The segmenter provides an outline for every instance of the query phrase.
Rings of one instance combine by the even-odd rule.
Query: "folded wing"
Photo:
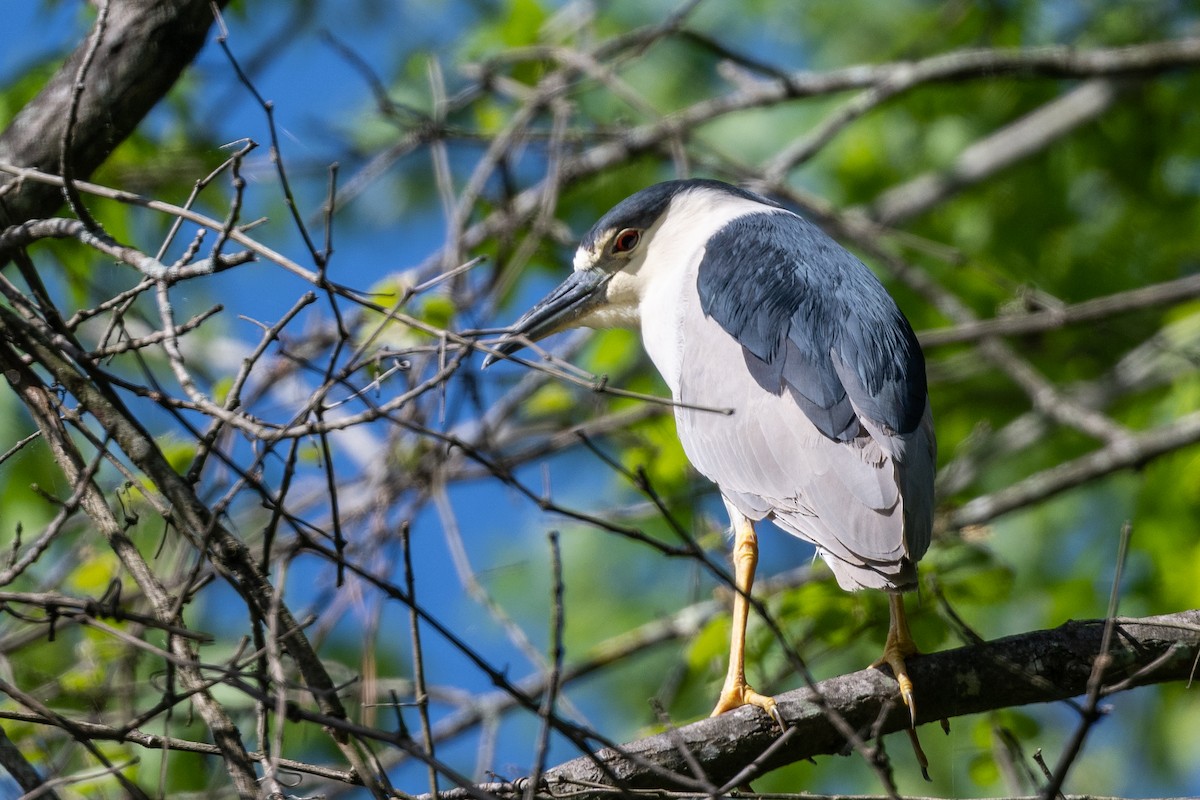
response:
[[[915,580],[915,563],[929,546],[935,449],[922,355],[909,325],[870,270],[812,224],[786,211],[740,217],[721,231],[698,266],[692,308],[682,314],[684,351],[678,399],[709,408],[733,409],[728,416],[700,410],[676,409],[679,433],[690,459],[701,472],[718,484],[726,498],[751,519],[772,518],[785,529],[818,545],[843,587],[904,588]]]

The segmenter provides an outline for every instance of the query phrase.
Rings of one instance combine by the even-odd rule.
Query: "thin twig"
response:
[[[552,595],[551,600],[552,616],[550,629],[551,653],[549,673],[540,711],[541,725],[537,740],[533,769],[526,790],[525,800],[533,800],[541,782],[541,776],[545,768],[550,740],[551,727],[550,723],[561,684],[564,655],[563,635],[565,623],[564,596],[561,555],[558,531],[550,531],[548,536],[551,558]]]
[[[106,31],[110,7],[110,0],[97,0],[97,17],[87,48],[77,70],[68,105],[66,123],[60,148],[59,161],[59,172],[63,179],[62,186],[65,200],[89,234],[101,239],[109,238],[85,205],[74,184],[75,155],[74,151],[75,135],[79,109],[89,72]]]
[[[1112,663],[1110,651],[1114,631],[1116,627],[1122,576],[1132,530],[1131,524],[1127,521],[1122,526],[1119,540],[1114,573],[1101,641],[1088,678],[1086,700],[1080,710],[1081,720],[1067,743],[1050,779],[1041,792],[1042,800],[1050,800],[1059,796],[1067,774],[1080,755],[1084,743],[1092,728],[1108,713],[1098,705],[1102,695],[1104,675]]]
[[[420,622],[415,610],[416,606],[415,581],[412,565],[411,544],[408,522],[401,524],[401,548],[403,556],[405,586],[412,602],[410,610],[410,636],[412,648],[414,700],[417,708],[420,721],[424,748],[430,758],[428,765],[428,776],[431,795],[436,799],[438,795],[438,773],[433,764],[435,753],[435,741],[432,731],[429,710],[429,696],[426,686],[424,666],[424,652],[421,645]]]

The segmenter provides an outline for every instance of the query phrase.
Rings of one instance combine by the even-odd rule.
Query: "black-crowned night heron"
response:
[[[501,355],[567,327],[640,327],[644,347],[672,391],[679,438],[692,464],[719,487],[733,525],[735,586],[730,664],[713,716],[745,704],[759,706],[782,724],[773,698],[755,692],[744,679],[744,637],[758,552],[753,522],[766,518],[816,546],[843,589],[877,588],[889,592],[891,619],[882,662],[890,665],[915,722],[913,692],[903,659],[915,652],[900,593],[916,585],[916,563],[929,547],[934,500],[935,443],[922,352],[907,320],[868,268],[810,222],[761,196],[712,180],[679,180],[654,185],[627,198],[602,217],[581,241],[570,277],[514,324],[495,348]]]

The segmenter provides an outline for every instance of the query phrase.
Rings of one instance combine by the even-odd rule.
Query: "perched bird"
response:
[[[617,204],[586,234],[575,255],[572,275],[508,329],[484,364],[567,327],[640,327],[643,346],[672,392],[678,434],[691,464],[719,487],[732,523],[735,592],[730,664],[713,716],[745,704],[759,706],[783,726],[775,701],[748,686],[744,670],[744,637],[758,553],[754,522],[767,517],[784,530],[815,545],[843,589],[875,588],[889,592],[891,619],[881,663],[889,664],[915,722],[914,691],[903,660],[917,651],[909,632],[900,593],[915,586],[917,562],[929,546],[934,505],[935,443],[923,356],[909,323],[868,268],[813,224],[766,198],[715,180],[666,181],[640,191]]]

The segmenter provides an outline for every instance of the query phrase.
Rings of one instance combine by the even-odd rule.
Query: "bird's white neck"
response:
[[[676,398],[679,394],[685,314],[702,315],[697,288],[697,271],[705,253],[704,243],[733,220],[754,213],[788,212],[747,199],[732,199],[727,195],[712,197],[706,192],[695,192],[676,199],[679,208],[673,207],[650,240],[642,267],[633,277],[644,347]]]
[[[643,249],[607,281],[605,300],[574,324],[595,328],[620,327],[641,328],[644,347],[675,396],[679,395],[684,313],[701,315],[696,280],[698,267],[705,254],[705,243],[732,220],[754,213],[791,213],[773,206],[700,187],[676,196],[667,211],[642,235]],[[575,270],[590,269],[598,255],[581,248],[575,256]]]

